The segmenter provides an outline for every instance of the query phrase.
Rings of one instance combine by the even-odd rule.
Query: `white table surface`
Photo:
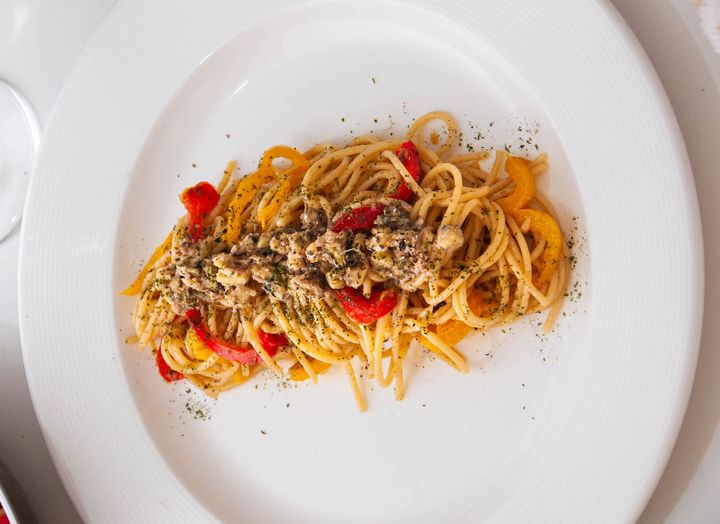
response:
[[[695,11],[689,0],[612,0],[634,31],[650,57],[670,97],[687,144],[698,190],[704,231],[706,266],[706,291],[704,325],[698,369],[686,417],[674,450],[664,474],[640,521],[644,523],[720,523],[720,339],[720,166],[720,60],[700,33]],[[0,423],[0,457],[23,488],[40,523],[72,523],[80,520],[60,481],[50,458],[31,404],[24,372],[18,327],[17,278],[19,236],[17,232],[0,245]],[[36,111],[42,125],[46,123],[66,75],[115,0],[0,0],[0,76],[22,91]]]

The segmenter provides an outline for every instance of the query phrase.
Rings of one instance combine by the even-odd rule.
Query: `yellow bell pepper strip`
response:
[[[204,361],[214,354],[200,339],[196,334],[194,329],[191,328],[186,331],[185,344],[187,350],[195,360]]]
[[[233,375],[230,383],[224,386],[223,389],[228,389],[242,384],[254,376],[255,374],[264,369],[264,366],[253,366],[249,367],[249,372],[244,371],[242,365]]]
[[[521,209],[514,213],[517,222],[521,225],[529,220],[529,230],[536,235],[546,239],[546,246],[543,255],[543,267],[537,279],[536,286],[540,286],[549,282],[562,257],[562,235],[559,226],[549,214],[535,209]]]
[[[508,175],[515,183],[515,190],[509,195],[499,200],[498,203],[505,213],[512,213],[523,208],[534,196],[535,192],[535,181],[530,166],[530,162],[524,158],[509,156],[505,163],[505,170]]]
[[[270,219],[276,215],[282,205],[301,182],[304,174],[308,167],[308,162],[306,158],[296,150],[286,146],[279,145],[271,148],[265,152],[261,161],[261,170],[271,170],[273,161],[278,158],[285,158],[291,161],[291,167],[281,174],[277,191],[267,206],[260,210],[258,214],[258,221],[263,229],[265,229]]]
[[[270,219],[278,213],[282,204],[287,201],[291,194],[301,183],[307,167],[307,163],[303,166],[293,167],[281,175],[278,188],[271,201],[262,209],[258,213],[258,220],[262,228],[266,228]]]
[[[136,278],[121,294],[128,296],[132,296],[138,294],[147,275],[159,258],[163,256],[171,247],[173,236],[173,231],[171,231],[164,241],[156,248]]]
[[[277,145],[269,148],[264,153],[260,163],[260,169],[268,169],[272,167],[273,161],[279,158],[284,158],[291,161],[293,167],[300,165],[304,163],[307,164],[307,159],[297,150],[288,146],[282,145]]]
[[[307,160],[297,151],[287,146],[278,146],[270,147],[263,155],[258,170],[241,180],[229,205],[226,217],[227,221],[227,230],[223,239],[229,244],[235,243],[239,237],[241,228],[241,216],[245,208],[255,195],[260,186],[276,179],[276,174],[272,164],[273,160],[277,158],[288,158],[293,163],[292,169],[303,162],[307,165]],[[257,217],[268,221],[274,214],[263,217]],[[278,209],[282,200],[278,200]]]
[[[308,374],[298,361],[289,368],[289,377],[291,381],[300,382],[306,380],[309,378]],[[329,369],[333,365],[322,361],[314,359],[308,359],[310,365],[316,374],[320,374]]]
[[[240,234],[242,224],[241,221],[241,216],[245,208],[255,195],[260,187],[264,184],[273,181],[275,177],[273,169],[263,169],[261,168],[242,179],[238,184],[233,197],[228,207],[226,217],[227,229],[224,236],[225,242],[230,245],[234,244],[237,240]]]

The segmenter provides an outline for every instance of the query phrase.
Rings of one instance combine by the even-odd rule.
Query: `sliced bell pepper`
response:
[[[430,330],[436,333],[439,338],[449,346],[453,347],[463,339],[470,332],[471,327],[459,320],[455,319],[451,319],[441,324],[428,326]],[[424,346],[434,353],[444,355],[440,349],[435,346],[432,342],[420,333],[416,333],[415,338]]]
[[[248,204],[256,194],[258,189],[263,185],[275,179],[275,174],[272,168],[263,168],[262,165],[258,170],[248,175],[239,182],[236,188],[235,193],[228,207],[226,217],[227,229],[224,236],[224,240],[229,244],[234,244],[239,239],[242,224],[241,219],[242,214]]]
[[[451,347],[453,347],[466,337],[472,328],[468,325],[461,321],[456,319],[451,319],[441,324],[428,326],[430,330],[436,333],[438,337]],[[468,306],[475,315],[481,315],[485,310],[487,305],[481,295],[481,291],[476,289],[469,293],[467,298]],[[445,355],[436,346],[420,333],[416,333],[415,338],[427,348],[435,353]]]
[[[188,329],[185,338],[185,347],[195,360],[204,361],[214,354],[199,338],[194,329]]]
[[[246,373],[241,366],[232,376],[231,385],[225,387],[229,388],[228,389],[242,384],[254,376],[254,374],[262,369],[258,366],[254,366],[249,369],[249,373]]]
[[[395,307],[398,301],[396,293],[392,291],[378,289],[372,290],[369,298],[365,297],[360,290],[350,287],[345,288],[334,291],[341,305],[351,319],[362,324],[369,324],[391,312]]]
[[[291,167],[281,174],[277,191],[270,202],[258,214],[258,221],[264,230],[271,218],[276,215],[282,205],[301,182],[304,173],[308,166],[308,162],[306,158],[296,150],[286,146],[279,145],[271,148],[265,152],[261,161],[260,169],[265,170],[272,170],[272,162],[278,158],[285,158],[291,161]]]
[[[416,182],[420,182],[420,159],[418,151],[414,143],[410,141],[406,141],[396,149],[395,153],[401,161],[412,177]],[[404,180],[399,188],[391,197],[392,198],[407,201],[412,197],[413,192]]]
[[[180,194],[180,199],[187,211],[189,219],[188,221],[190,237],[194,240],[199,240],[202,236],[202,228],[204,220],[214,208],[221,197],[213,185],[204,181],[186,189]]]
[[[483,298],[481,290],[475,289],[468,294],[467,299],[468,306],[475,315],[480,316],[487,311],[488,305]]]
[[[258,329],[257,334],[260,341],[264,349],[270,354],[271,352],[275,353],[278,348],[286,346],[289,344],[287,337],[284,333],[272,334],[274,333],[268,333],[261,329]]]
[[[128,296],[134,295],[140,292],[141,288],[146,276],[157,261],[161,257],[170,249],[173,237],[173,231],[171,231],[166,238],[154,251],[136,278],[126,289],[121,292],[121,294]]]
[[[353,209],[338,219],[330,228],[333,232],[337,233],[345,230],[358,231],[372,229],[375,219],[382,214],[386,206],[382,204],[372,204],[374,205],[363,206]]]
[[[156,361],[157,367],[160,375],[167,383],[183,379],[185,375],[172,369],[167,363],[162,354],[162,352],[159,347],[157,351]]]
[[[471,331],[471,327],[459,320],[452,319],[436,326],[436,334],[445,342],[452,347],[464,339],[467,334]]]
[[[505,213],[512,213],[522,208],[534,197],[535,191],[535,180],[530,167],[530,162],[524,158],[509,156],[505,163],[505,170],[508,175],[515,183],[515,190],[509,195],[499,200],[498,203]]]
[[[146,263],[139,274],[130,286],[120,293],[124,295],[131,296],[140,292],[144,280],[147,274],[158,259],[166,252],[170,249],[172,243],[173,231],[171,231],[166,238],[154,251],[150,258]],[[223,181],[219,184],[219,188],[224,186],[237,165],[235,161],[230,161],[227,166],[223,177]],[[187,192],[191,188],[187,188],[183,193]],[[198,186],[205,183],[201,182]],[[181,202],[183,197],[181,193]],[[218,202],[216,201],[212,208]]]
[[[517,221],[521,226],[527,220],[529,220],[529,230],[536,235],[540,236],[546,240],[546,246],[543,255],[543,267],[537,279],[536,285],[539,286],[549,282],[562,256],[562,234],[558,225],[550,215],[544,212],[533,209],[522,209],[513,213]]]
[[[203,324],[200,312],[196,309],[190,309],[185,312],[185,315],[198,338],[209,349],[223,358],[243,364],[250,365],[262,363],[262,359],[258,353],[250,346],[237,346],[215,337],[211,335]],[[263,343],[263,346],[271,357],[276,353],[279,346],[267,347]]]
[[[309,379],[309,375],[298,361],[289,368],[289,376],[290,380],[297,382],[303,381]],[[333,365],[322,361],[314,359],[308,359],[310,365],[316,374],[320,374],[329,369]]]

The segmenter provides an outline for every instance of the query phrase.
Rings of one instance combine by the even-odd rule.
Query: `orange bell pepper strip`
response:
[[[433,332],[444,342],[449,346],[453,347],[463,339],[470,332],[471,327],[459,320],[451,319],[439,325],[432,325],[428,328]],[[415,338],[426,348],[444,360],[454,365],[440,349],[421,333],[416,333]]]
[[[439,338],[452,347],[464,339],[466,335],[470,332],[471,327],[459,320],[451,319],[437,326],[435,331]]]
[[[483,317],[494,316],[499,311],[499,301],[496,297],[488,301],[484,296],[483,291],[479,289],[475,289],[468,294],[467,300],[469,308],[476,316]]]
[[[296,150],[286,146],[278,145],[269,149],[264,153],[260,169],[271,170],[273,160],[279,158],[285,158],[291,161],[291,167],[283,172],[280,177],[277,191],[269,203],[262,209],[258,213],[258,221],[263,229],[265,229],[270,219],[276,215],[282,205],[301,182],[304,174],[308,167],[308,162],[306,158]]]
[[[562,236],[560,228],[553,218],[548,213],[533,209],[522,209],[515,212],[514,215],[520,226],[529,220],[529,230],[536,235],[546,239],[546,246],[543,255],[543,267],[537,279],[536,286],[540,286],[549,282],[563,255],[562,250]]]
[[[132,296],[138,294],[147,275],[159,258],[161,258],[171,247],[173,236],[173,231],[171,231],[164,241],[156,248],[136,278],[121,294],[128,296]]]
[[[289,379],[296,382],[300,382],[308,379],[309,377],[306,371],[298,361],[289,368]],[[308,359],[310,365],[316,374],[321,374],[330,368],[333,365],[331,364],[314,359]]]
[[[512,213],[523,208],[534,196],[535,192],[535,180],[530,167],[530,162],[524,158],[509,156],[505,163],[505,170],[508,175],[515,183],[515,190],[509,195],[499,200],[498,203],[505,213]]]
[[[486,311],[488,306],[482,296],[481,290],[477,289],[473,289],[467,296],[467,300],[468,306],[474,315],[481,316]]]
[[[434,325],[429,326],[430,330],[437,334],[438,337],[450,346],[453,347],[466,337],[472,328],[460,320],[452,319],[436,326]],[[482,298],[480,290],[475,289],[468,294],[468,305],[474,314],[480,316],[487,309],[487,305]],[[425,337],[420,333],[416,333],[415,338],[423,344],[426,348],[442,357],[446,358],[444,353]]]

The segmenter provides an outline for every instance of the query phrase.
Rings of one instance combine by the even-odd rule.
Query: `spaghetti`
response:
[[[303,153],[283,145],[266,150],[256,171],[244,177],[233,177],[237,166],[231,161],[217,189],[205,181],[184,191],[180,197],[187,211],[124,294],[137,295],[132,319],[140,347],[156,345],[158,371],[168,381],[185,378],[211,396],[237,386],[263,368],[296,381],[312,380],[336,365],[347,374],[360,410],[366,409],[357,366],[384,388],[394,384],[396,399],[404,398],[404,361],[414,339],[460,373],[469,371],[465,357],[454,347],[470,332],[510,324],[521,316],[548,309],[545,330],[551,329],[561,307],[568,275],[562,232],[550,203],[536,191],[535,179],[549,169],[545,154],[529,160],[496,151],[490,168],[484,167],[488,152],[452,155],[459,136],[456,122],[443,111],[422,115],[409,129],[405,141],[364,135],[341,147],[322,142]],[[444,127],[444,141],[440,143],[431,123],[439,120]]]

